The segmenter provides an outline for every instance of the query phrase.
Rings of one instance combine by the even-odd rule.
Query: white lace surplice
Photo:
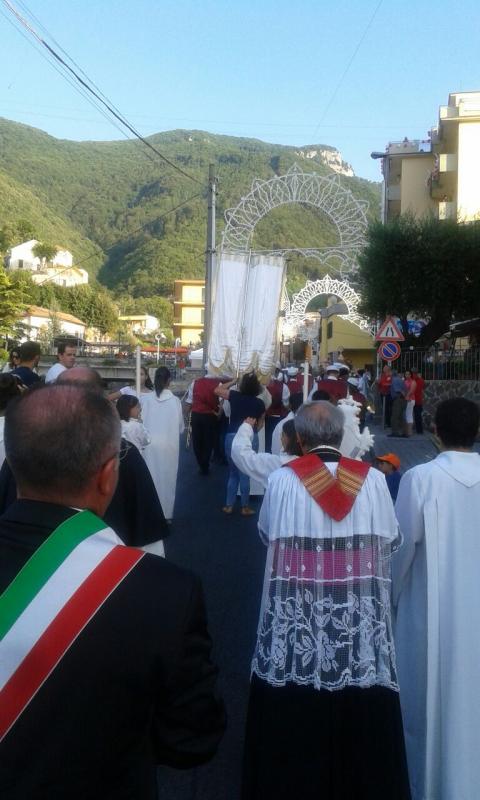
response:
[[[284,467],[272,474],[260,515],[259,527],[268,544],[262,603],[252,671],[273,685],[281,686],[289,682],[332,690],[350,686],[365,687],[379,685],[398,691],[390,607],[390,554],[398,533],[393,507],[384,476],[378,471],[370,470],[352,511],[339,523],[328,517],[309,495],[292,470]],[[326,463],[331,472],[336,472],[337,463]]]

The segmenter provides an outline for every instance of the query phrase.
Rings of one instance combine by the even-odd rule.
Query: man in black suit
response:
[[[196,577],[154,555],[144,554],[85,626],[0,742],[0,796],[5,800],[150,800],[156,797],[156,763],[185,769],[205,762],[213,756],[224,729],[224,710],[214,691],[217,671],[210,659],[211,643],[208,635],[200,582]],[[120,444],[120,423],[109,401],[81,386],[52,384],[27,393],[8,406],[5,427],[6,454],[17,483],[18,498],[0,519],[0,592],[4,592],[38,548],[46,542],[53,530],[84,508],[102,518],[116,487]],[[0,641],[0,658],[12,658]],[[0,718],[2,705],[8,685],[0,693]],[[116,549],[135,555],[135,551],[121,546]]]

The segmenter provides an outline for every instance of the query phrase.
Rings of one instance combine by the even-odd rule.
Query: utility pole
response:
[[[210,341],[212,313],[212,289],[216,252],[216,232],[215,225],[216,221],[215,217],[216,203],[216,187],[215,164],[209,164],[208,193],[207,241],[206,248],[205,298],[204,319],[203,354],[203,365],[206,366],[208,355],[208,349]]]

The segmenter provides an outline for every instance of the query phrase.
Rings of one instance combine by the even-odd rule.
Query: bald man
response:
[[[120,422],[113,407],[101,394],[77,385],[52,384],[25,394],[7,408],[5,431],[6,455],[16,480],[19,498],[0,519],[0,783],[2,800],[72,800],[128,798],[152,800],[157,797],[156,763],[187,769],[212,758],[224,727],[223,707],[214,694],[216,670],[210,659],[210,645],[200,583],[194,576],[157,557],[126,546],[102,520],[116,488],[120,450]]]

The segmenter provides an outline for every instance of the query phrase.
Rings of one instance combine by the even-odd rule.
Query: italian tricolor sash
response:
[[[311,453],[288,462],[285,466],[292,469],[303,484],[308,492],[325,513],[337,521],[341,520],[349,513],[364,482],[370,466],[363,462],[350,459],[342,456],[339,460],[336,475],[333,476],[318,455]]]
[[[75,514],[59,526],[36,551],[0,597],[0,742],[8,732],[84,628],[115,589],[144,555],[143,551],[124,546],[116,534],[99,518],[89,511],[82,511]]]

